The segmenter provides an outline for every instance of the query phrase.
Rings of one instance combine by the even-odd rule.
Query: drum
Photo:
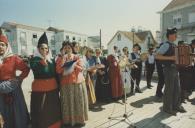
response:
[[[140,58],[142,61],[146,61],[148,58],[148,53],[141,53]]]

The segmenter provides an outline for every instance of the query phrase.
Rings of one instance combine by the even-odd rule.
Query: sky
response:
[[[130,31],[134,27],[135,29],[140,28],[144,30],[151,30],[154,35],[156,30],[160,30],[160,14],[157,13],[164,9],[171,0],[0,0],[0,25],[6,21],[15,22],[27,25],[39,27],[43,28],[47,28],[50,26],[62,29],[76,32],[86,34],[90,36],[94,36],[99,34],[100,28],[102,32],[102,41],[104,46],[106,45],[118,30],[126,31]]]

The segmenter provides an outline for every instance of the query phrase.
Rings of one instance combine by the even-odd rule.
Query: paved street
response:
[[[156,88],[156,84],[155,82],[151,83],[155,86],[151,89],[146,89],[146,81],[142,80],[141,83],[141,87],[144,92],[141,94],[135,94],[134,96],[128,97],[127,103],[126,106],[127,110],[127,114],[131,114],[132,112],[132,115],[128,117],[128,120],[131,121],[138,128],[194,128],[195,124],[195,93],[189,98],[192,99],[185,104],[183,104],[183,105],[187,111],[187,113],[177,113],[177,116],[172,116],[163,112],[161,112],[161,108],[162,104],[161,99],[159,99],[154,96]],[[117,118],[118,120],[111,120],[107,118],[110,117],[117,117],[123,115],[125,112],[125,106],[120,99],[119,102],[115,102],[107,104],[99,103],[98,106],[94,109],[89,111],[89,119],[86,123],[86,124],[85,128],[128,128],[129,126],[128,121],[127,122],[123,121],[119,121],[124,118]],[[30,74],[30,75],[23,83],[23,88],[25,96],[28,106],[29,108],[30,100],[30,91],[32,79],[32,74]]]

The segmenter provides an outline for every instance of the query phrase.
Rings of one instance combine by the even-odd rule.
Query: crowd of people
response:
[[[158,74],[158,82],[155,96],[163,99],[163,111],[164,111],[175,116],[177,112],[183,112],[187,111],[180,104],[185,101],[195,88],[193,76],[195,75],[195,66],[193,60],[192,65],[178,69],[175,63],[174,44],[176,37],[177,29],[167,29],[167,42],[162,43],[156,49],[153,47],[149,48],[146,60],[143,60],[140,54],[141,52],[141,47],[137,44],[134,43],[131,54],[126,46],[122,50],[123,54],[119,54],[117,45],[113,47],[114,54],[109,55],[106,57],[102,55],[101,49],[96,49],[94,50],[88,47],[80,47],[78,43],[66,41],[62,42],[62,46],[59,55],[53,57],[50,50],[46,33],[41,36],[38,41],[37,48],[29,59],[28,64],[19,57],[13,54],[6,36],[1,33],[0,36],[0,122],[1,128],[27,128],[30,123],[32,128],[56,128],[77,126],[81,127],[85,125],[85,121],[88,120],[88,109],[93,108],[99,101],[103,102],[114,101],[121,99],[126,94],[130,96],[136,93],[142,93],[140,86],[141,77],[142,75],[143,63],[145,63],[147,88],[150,89],[154,86],[151,83],[155,66]],[[21,87],[22,82],[28,75],[30,70],[32,70],[34,77],[32,84],[32,89],[30,105],[30,115],[28,112]],[[191,44],[192,51],[194,52],[195,44],[195,40],[193,40]],[[18,70],[22,71],[20,75],[16,77],[16,71]]]

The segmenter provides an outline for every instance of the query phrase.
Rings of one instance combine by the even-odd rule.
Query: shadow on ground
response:
[[[145,104],[152,104],[156,102],[162,102],[162,99],[155,96],[151,96],[146,98],[130,103],[131,106],[138,108],[142,108],[144,105]]]
[[[166,124],[162,123],[162,120],[169,118],[171,115],[170,115],[166,113],[161,111],[162,112],[160,112],[153,116],[154,117],[144,119],[136,123],[135,124],[136,127],[139,128],[172,128]]]

